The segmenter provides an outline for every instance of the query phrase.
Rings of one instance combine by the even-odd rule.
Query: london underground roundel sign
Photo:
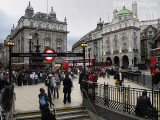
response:
[[[43,58],[47,61],[52,61],[56,58],[54,57],[45,57]],[[43,52],[46,53],[54,53],[56,52],[52,49],[47,49]]]

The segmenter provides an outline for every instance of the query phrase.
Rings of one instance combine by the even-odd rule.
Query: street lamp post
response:
[[[30,35],[29,38],[29,53],[31,53],[31,47],[32,41],[31,43],[32,39],[32,35]],[[29,57],[29,76],[31,73],[31,57]]]
[[[83,72],[85,73],[85,47],[87,46],[85,42],[83,42],[82,41],[81,46],[83,49],[83,64],[84,68]]]
[[[7,45],[9,48],[9,82],[11,82],[11,58],[12,46],[14,46],[14,42],[12,40],[8,40],[10,41],[7,41]]]
[[[91,48],[88,49],[89,53],[89,69],[90,67],[90,52]]]

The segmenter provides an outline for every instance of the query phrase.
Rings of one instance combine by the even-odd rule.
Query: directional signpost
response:
[[[41,57],[83,57],[83,53],[11,53],[11,57],[34,57],[32,56]]]

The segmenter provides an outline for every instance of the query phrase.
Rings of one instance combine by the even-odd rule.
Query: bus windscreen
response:
[[[152,53],[152,57],[159,56],[160,56],[160,49],[156,49],[158,50],[153,50]]]

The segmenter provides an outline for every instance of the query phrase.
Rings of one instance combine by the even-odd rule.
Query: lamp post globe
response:
[[[83,72],[85,72],[85,47],[87,47],[87,45],[84,41],[83,43],[82,41],[81,46],[83,49],[83,65],[84,69]]]
[[[11,71],[11,56],[12,48],[15,44],[12,40],[8,40],[6,44],[9,48],[9,82],[11,82],[11,74],[12,76]]]

